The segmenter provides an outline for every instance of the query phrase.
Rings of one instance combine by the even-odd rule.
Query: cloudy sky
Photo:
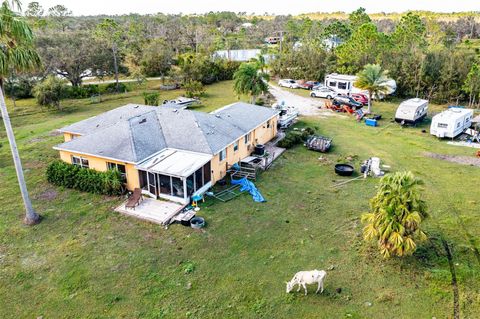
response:
[[[350,12],[361,6],[366,8],[368,12],[401,12],[409,10],[428,10],[440,12],[467,11],[480,11],[479,0],[459,0],[455,1],[437,0],[385,0],[381,1],[375,0],[338,1],[312,0],[234,0],[139,0],[132,1],[119,0],[37,0],[45,9],[59,3],[69,8],[76,15],[117,14],[138,13],[142,14],[159,12],[168,13],[202,13],[212,11],[228,11],[264,14],[265,12],[279,14],[295,14],[309,12],[328,12],[341,11]],[[29,0],[22,0],[25,8]]]

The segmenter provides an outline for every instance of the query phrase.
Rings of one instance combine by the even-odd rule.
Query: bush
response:
[[[393,256],[400,256],[411,255],[415,251],[417,246],[416,241],[422,241],[427,239],[426,235],[421,229],[421,223],[428,215],[426,209],[426,204],[421,198],[420,186],[424,183],[415,177],[411,172],[398,172],[386,175],[380,180],[380,184],[377,189],[377,193],[370,201],[370,212],[362,214],[362,222],[366,224],[363,230],[365,240],[372,240],[376,242],[381,254],[386,258]]]
[[[4,91],[7,96],[11,98],[20,99],[30,98],[33,97],[33,89],[37,82],[33,77],[29,78],[20,77],[13,80],[9,80],[5,81]]]
[[[230,61],[223,59],[219,59],[221,60],[216,60],[214,63],[216,64],[217,68],[218,75],[217,76],[218,81],[231,80],[232,80],[234,74],[238,69],[241,63],[242,62]]]
[[[160,95],[158,92],[143,92],[144,100],[145,105],[157,106],[159,105]]]
[[[296,145],[303,143],[308,137],[316,133],[314,129],[310,127],[306,127],[301,131],[289,131],[283,139],[278,142],[278,146],[280,147],[289,149]]]
[[[45,80],[41,82],[36,84],[33,91],[38,104],[44,106],[54,107],[58,109],[60,108],[60,101],[64,95],[65,89],[66,91],[66,86],[64,81],[50,74]]]
[[[104,195],[121,195],[124,191],[122,179],[120,172],[116,170],[109,170],[104,172],[100,172],[92,169],[83,168],[58,160],[51,163],[47,168],[46,175],[49,182],[55,185],[75,189],[86,192]]]
[[[65,98],[74,99],[79,99],[88,98],[94,95],[98,95],[100,91],[98,85],[84,85],[82,86],[77,86],[79,87],[72,86],[66,87],[63,97]]]
[[[183,86],[185,90],[185,96],[189,98],[199,97],[203,95],[204,95],[205,92],[203,84],[199,81],[186,81]]]
[[[110,83],[105,86],[101,86],[99,91],[101,91],[98,93],[106,93],[108,94],[113,93],[117,93],[116,84],[117,83]],[[119,86],[118,93],[126,92],[130,91],[130,87],[125,84],[126,83],[119,82]]]

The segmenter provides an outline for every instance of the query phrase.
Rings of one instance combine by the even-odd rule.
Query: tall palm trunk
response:
[[[370,113],[371,113],[372,97],[372,93],[371,91],[367,92],[369,93],[368,100],[368,107],[367,112]]]
[[[24,222],[28,225],[32,225],[36,224],[40,221],[40,217],[35,211],[30,200],[24,177],[23,170],[17,147],[13,131],[11,125],[2,89],[0,87],[0,109],[11,150],[14,163],[19,184],[24,204],[26,211]]]
[[[115,78],[116,88],[116,92],[119,93],[119,75],[117,57],[117,49],[115,44],[113,44],[112,48],[114,67]]]

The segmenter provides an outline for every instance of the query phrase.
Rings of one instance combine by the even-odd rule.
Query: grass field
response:
[[[373,109],[385,116],[378,128],[367,127],[346,116],[302,119],[298,126],[315,126],[320,133],[334,138],[334,147],[329,154],[310,152],[299,146],[286,152],[256,184],[268,202],[257,205],[247,194],[227,203],[207,202],[199,213],[209,223],[203,232],[198,232],[176,224],[167,230],[155,225],[111,212],[121,200],[53,187],[46,182],[44,172],[46,165],[58,155],[50,148],[63,139],[51,130],[129,102],[141,103],[141,91],[107,97],[103,103],[91,104],[89,100],[65,101],[63,112],[41,112],[29,101],[22,101],[17,109],[12,111],[12,119],[34,205],[44,218],[41,224],[31,228],[21,225],[23,210],[4,130],[0,127],[0,318],[129,318],[453,318],[453,294],[449,264],[439,239],[445,238],[451,246],[460,299],[461,318],[478,318],[480,306],[480,256],[476,255],[480,245],[479,168],[425,157],[424,152],[455,155],[474,155],[474,149],[455,147],[421,132],[428,124],[415,128],[401,128],[388,122],[397,103],[376,103]],[[424,197],[429,206],[430,217],[424,225],[431,239],[421,245],[414,256],[401,259],[384,260],[378,256],[374,246],[364,243],[361,236],[360,214],[368,209],[368,200],[375,193],[376,179],[352,182],[336,190],[331,186],[342,179],[333,173],[333,163],[351,161],[357,166],[369,156],[378,156],[394,171],[411,170],[424,181]],[[329,269],[323,295],[285,294],[285,283],[297,270]],[[228,81],[208,87],[202,110],[210,110],[237,100]],[[180,92],[169,92],[173,98]]]

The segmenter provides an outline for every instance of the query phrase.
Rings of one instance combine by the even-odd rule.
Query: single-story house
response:
[[[278,111],[271,108],[238,102],[209,113],[180,109],[167,106],[152,106],[129,104],[62,128],[65,142],[54,147],[59,153],[62,160],[71,164],[102,171],[117,168],[124,176],[127,190],[139,188],[152,196],[187,204],[194,193],[202,193],[225,176],[230,166],[251,154],[256,144],[264,144],[273,139],[277,134]]]

